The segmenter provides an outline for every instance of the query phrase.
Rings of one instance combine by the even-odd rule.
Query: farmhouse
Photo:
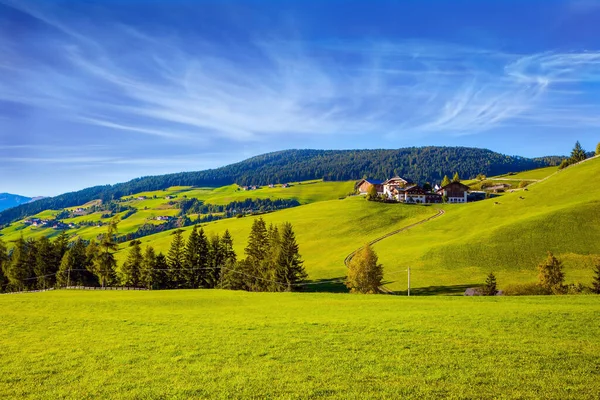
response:
[[[378,195],[382,195],[384,194],[383,185],[383,181],[376,180],[370,179],[362,179],[355,185],[355,189],[358,190],[361,195],[366,195],[371,187],[375,186]]]
[[[446,197],[449,203],[467,203],[468,199],[468,195],[469,187],[459,182],[454,182],[442,187],[437,191],[437,194]]]

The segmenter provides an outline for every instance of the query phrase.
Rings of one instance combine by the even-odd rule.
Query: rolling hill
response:
[[[93,187],[20,206],[0,213],[0,226],[48,209],[59,209],[76,206],[98,199],[107,201],[141,192],[163,190],[174,186],[219,187],[233,184],[246,185],[262,185],[320,179],[331,181],[357,180],[365,176],[376,179],[383,179],[398,175],[408,176],[420,183],[441,181],[444,175],[450,175],[457,171],[464,178],[472,178],[481,173],[489,176],[522,171],[560,163],[561,157],[549,157],[532,159],[502,155],[485,149],[458,147],[415,147],[393,150],[287,150],[257,156],[238,163],[211,170],[144,177],[120,184]]]

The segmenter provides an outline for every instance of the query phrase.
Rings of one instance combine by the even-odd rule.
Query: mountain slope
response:
[[[335,180],[355,180],[366,176],[377,179],[383,179],[398,175],[406,176],[420,183],[441,181],[442,177],[457,172],[464,178],[473,177],[481,172],[489,176],[526,170],[556,164],[561,160],[557,157],[534,159],[508,156],[482,149],[459,147],[416,147],[393,150],[288,150],[265,154],[241,162],[216,169],[194,172],[187,172],[158,176],[143,177],[124,183],[114,185],[98,186],[41,200],[34,203],[20,206],[0,213],[0,225],[5,224],[48,209],[58,209],[75,206],[97,199],[107,200],[145,191],[159,190],[174,186],[222,186],[236,183],[242,185],[259,185],[316,179]]]
[[[31,202],[33,199],[29,197],[14,194],[6,193],[0,193],[0,211],[14,207],[23,204]]]

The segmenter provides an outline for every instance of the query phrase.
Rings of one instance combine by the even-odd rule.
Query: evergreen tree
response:
[[[154,250],[153,246],[147,246],[144,255],[140,270],[140,284],[144,286],[145,288],[150,289],[156,288],[155,285],[157,282],[157,277],[159,273],[157,269],[157,257]]]
[[[225,253],[225,249],[222,242],[221,238],[217,235],[212,235],[209,240],[209,249],[208,266],[209,268],[207,278],[209,284],[208,287],[212,288],[217,287],[220,281],[222,267],[224,266],[226,260]]]
[[[58,265],[56,257],[56,250],[54,246],[47,237],[43,236],[38,240],[37,247],[37,258],[34,270],[37,277],[37,287],[40,289],[45,289],[54,286],[56,279],[55,275],[58,270]]]
[[[563,283],[565,278],[562,262],[557,259],[551,252],[548,252],[548,256],[545,262],[538,265],[539,276],[539,285],[549,293],[559,294],[564,291]]]
[[[352,258],[348,265],[348,275],[345,283],[352,293],[372,294],[377,293],[382,283],[383,275],[383,268],[381,264],[378,264],[378,258],[376,254],[372,249],[368,243],[363,248],[358,251]]]
[[[116,261],[114,257],[114,252],[119,248],[116,239],[118,219],[113,219],[108,225],[107,232],[103,234],[99,246],[99,252],[95,259],[95,266],[94,271],[100,282],[102,287],[105,287],[113,282],[115,278],[115,273]]]
[[[192,288],[197,288],[200,282],[199,275],[201,274],[200,267],[200,249],[199,238],[196,225],[193,226],[185,248],[185,268],[183,272],[185,282],[187,287]]]
[[[485,296],[495,296],[497,293],[497,283],[495,275],[491,271],[487,276],[486,280],[485,285],[483,288],[483,293],[481,293]]]
[[[185,246],[182,234],[183,230],[177,229],[173,235],[173,239],[167,256],[167,262],[169,270],[167,274],[169,282],[169,287],[174,288],[180,288],[185,287],[186,284],[183,269],[185,266]]]
[[[90,270],[90,264],[88,260],[86,245],[81,239],[78,239],[64,255],[61,261],[58,272],[56,276],[57,284],[60,286],[95,286],[98,284],[98,280]]]
[[[262,218],[255,219],[252,225],[247,247],[244,249],[247,256],[246,263],[242,266],[248,267],[245,273],[245,277],[248,289],[252,291],[265,291],[270,284],[269,279],[266,273],[268,269],[268,260],[265,261],[267,257],[269,248],[269,237],[265,222]]]
[[[231,260],[236,261],[237,256],[233,248],[233,240],[229,231],[227,229],[224,234],[222,239],[222,243],[224,254],[225,260]]]
[[[140,272],[143,261],[143,257],[141,249],[141,241],[137,240],[132,240],[129,245],[130,246],[128,256],[126,260],[121,267],[118,274],[119,276],[119,281],[122,286],[134,287],[138,287],[140,283]]]
[[[577,141],[573,150],[572,151],[570,159],[572,165],[573,164],[584,160],[587,158],[585,150],[582,147],[579,141]]]
[[[33,270],[28,270],[28,248],[27,243],[22,236],[15,241],[15,245],[12,252],[8,266],[5,271],[5,273],[9,286],[12,291],[20,291],[29,289],[32,283],[32,277],[34,277]]]
[[[460,182],[460,177],[458,173],[459,172],[455,172],[454,176],[453,177],[452,182]]]
[[[210,259],[209,248],[209,242],[202,227],[198,232],[198,268],[199,268],[196,272],[196,287],[201,287],[206,288],[211,287],[210,276],[212,272],[208,269],[210,266],[209,257]]]
[[[252,290],[248,284],[250,281],[247,275],[252,268],[251,264],[246,260],[237,261],[232,258],[230,258],[225,261],[225,265],[222,271],[221,279],[219,284],[219,288],[231,290]]]
[[[594,272],[595,273],[592,284],[592,292],[596,294],[600,294],[600,259],[596,262],[596,266]]]
[[[8,280],[7,280],[5,271],[8,266],[9,259],[6,245],[0,237],[0,292],[4,292],[8,284]]]
[[[450,184],[451,182],[447,175],[445,175],[442,181],[441,186],[442,187],[444,187]]]
[[[285,222],[282,226],[280,245],[280,250],[278,255],[275,281],[280,282],[285,282],[286,286],[285,290],[292,291],[296,284],[307,278],[307,274],[303,266],[303,262],[299,253],[299,247],[296,241],[295,234],[292,226],[289,222]]]
[[[600,143],[598,143],[596,149],[595,154],[596,156],[600,156]]]
[[[162,289],[168,288],[170,285],[169,276],[168,278],[167,270],[169,267],[167,259],[161,251],[156,257],[156,266],[154,278],[153,288]]]
[[[53,244],[54,250],[55,252],[53,261],[55,264],[53,268],[54,270],[58,270],[58,267],[64,255],[69,248],[69,240],[68,235],[63,230],[54,241]]]

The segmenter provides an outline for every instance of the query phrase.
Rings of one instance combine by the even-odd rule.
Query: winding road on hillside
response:
[[[432,220],[440,217],[445,214],[445,210],[441,209],[438,209],[436,214],[427,218],[405,227],[395,230],[368,242],[369,245],[372,245],[380,241],[392,236],[409,230],[426,223]],[[347,268],[349,264],[354,255],[364,247],[362,246],[351,253],[344,259],[344,263]],[[382,285],[379,289],[384,293],[393,294],[393,292]]]

